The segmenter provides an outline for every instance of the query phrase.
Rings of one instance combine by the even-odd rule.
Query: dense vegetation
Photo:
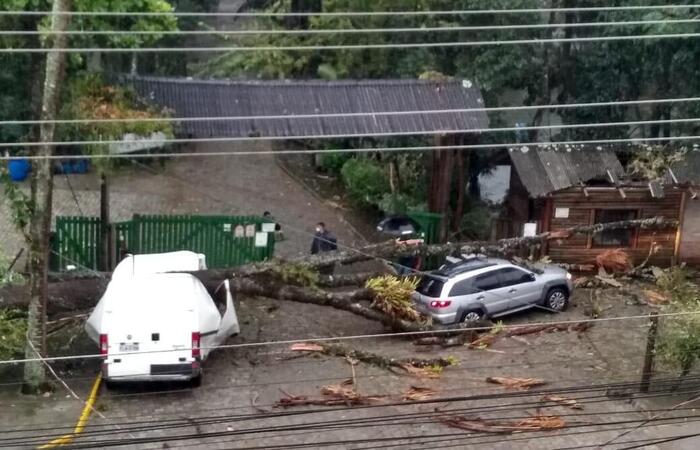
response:
[[[406,49],[375,49],[313,52],[303,51],[231,52],[212,59],[200,69],[206,76],[268,78],[394,78],[451,77],[475,81],[482,90],[488,106],[504,106],[522,101],[525,105],[636,100],[640,99],[686,97],[700,91],[700,48],[693,39],[649,39],[582,43],[567,42],[547,45],[516,45]],[[599,36],[632,36],[692,32],[696,24],[679,21],[697,18],[698,7],[665,10],[457,15],[314,17],[304,20],[266,18],[248,23],[254,29],[344,29],[414,27],[518,26],[535,23],[541,28],[407,33],[288,34],[262,35],[240,39],[240,45],[291,46],[337,44],[366,44],[492,40],[573,38]],[[393,188],[386,183],[365,182],[369,176],[383,170],[386,180],[392,170],[390,161],[380,155],[356,157],[334,155],[323,158],[323,167],[332,172],[341,173],[351,197],[387,209],[389,192],[400,208],[426,204],[426,183],[416,190],[413,182],[429,179],[430,156],[414,153],[397,156],[399,160],[424,174],[416,180],[396,183]],[[601,6],[598,1],[468,0],[275,0],[255,3],[266,11],[419,11],[551,7],[556,8]],[[600,108],[553,109],[522,117],[491,115],[491,126],[514,126],[517,120],[531,126],[547,125],[555,114],[566,124],[642,120],[663,120],[681,117],[696,117],[700,112],[697,101],[649,106],[619,106]],[[640,137],[658,137],[697,133],[698,123],[676,125],[664,123],[646,126],[557,129],[516,135],[512,132],[490,133],[480,138],[487,142],[514,142],[525,139],[555,140]],[[469,180],[490,167],[489,157],[462,158]],[[598,27],[580,25],[593,22],[649,21],[671,20],[665,24],[639,24]],[[341,144],[368,147],[388,143],[364,140]],[[458,213],[457,194],[453,192],[449,214]],[[671,4],[675,2],[644,0],[636,3],[642,5]],[[454,229],[460,229],[461,219],[455,216],[452,221]],[[453,181],[453,191],[464,188]]]

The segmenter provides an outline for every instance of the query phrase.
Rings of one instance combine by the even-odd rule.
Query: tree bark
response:
[[[452,218],[452,231],[457,233],[461,228],[462,217],[464,213],[464,207],[466,186],[464,150],[456,150],[456,166],[457,172],[456,176],[457,190],[457,196],[454,214]],[[467,157],[466,161],[468,161]]]
[[[52,163],[49,158],[35,160],[33,170],[33,182],[32,197],[33,208],[30,221],[29,265],[30,269],[29,286],[30,292],[27,327],[27,343],[25,354],[27,358],[36,358],[35,349],[40,349],[41,354],[46,355],[46,319],[47,315],[49,246],[52,214],[52,190],[53,186]],[[41,120],[55,120],[65,66],[66,52],[52,51],[46,55],[46,70],[43,93]],[[70,11],[70,0],[54,0],[51,30],[58,33],[52,35],[54,49],[67,47],[67,36],[61,32],[66,31],[70,22],[70,15],[55,14]],[[45,371],[42,363],[36,361],[25,364],[23,390],[28,393],[37,392],[45,382]],[[54,140],[55,124],[45,123],[40,126],[39,137],[42,142],[50,142]],[[47,143],[38,148],[36,155],[49,157],[53,154],[53,147]]]
[[[100,265],[101,270],[106,271],[110,270],[111,255],[110,246],[111,237],[110,232],[110,212],[109,187],[107,175],[102,172],[100,179],[100,220],[101,228],[100,251]]]

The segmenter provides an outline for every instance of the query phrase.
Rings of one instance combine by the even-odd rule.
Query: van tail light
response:
[[[100,354],[106,356],[108,353],[108,335],[106,334],[100,334],[99,336],[99,340]]]
[[[195,358],[199,358],[201,355],[200,342],[201,344],[201,337],[199,332],[192,332],[192,340],[191,344],[192,350],[192,357]]]
[[[451,301],[447,300],[436,300],[430,302],[430,307],[433,308],[443,308],[448,307],[451,305]]]

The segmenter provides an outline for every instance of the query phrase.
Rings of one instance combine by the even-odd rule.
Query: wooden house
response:
[[[668,183],[625,180],[623,165],[612,150],[582,147],[559,149],[544,146],[511,148],[509,154],[512,164],[510,188],[506,200],[506,215],[512,221],[507,228],[511,236],[555,231],[583,225],[662,216],[667,219],[681,220],[689,194],[687,187],[680,182]],[[566,239],[550,241],[541,251],[541,255],[549,255],[552,260],[574,264],[592,264],[599,253],[608,249],[621,248],[627,251],[636,263],[642,262],[652,253],[649,263],[655,265],[669,265],[679,260],[682,227],[651,231],[641,229],[605,231],[594,235],[579,235]],[[696,228],[700,223],[700,219],[694,219]]]

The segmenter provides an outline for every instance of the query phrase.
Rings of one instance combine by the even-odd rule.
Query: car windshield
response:
[[[425,276],[421,280],[417,288],[417,291],[422,294],[431,297],[439,297],[442,291],[444,284],[442,280],[436,278]]]

